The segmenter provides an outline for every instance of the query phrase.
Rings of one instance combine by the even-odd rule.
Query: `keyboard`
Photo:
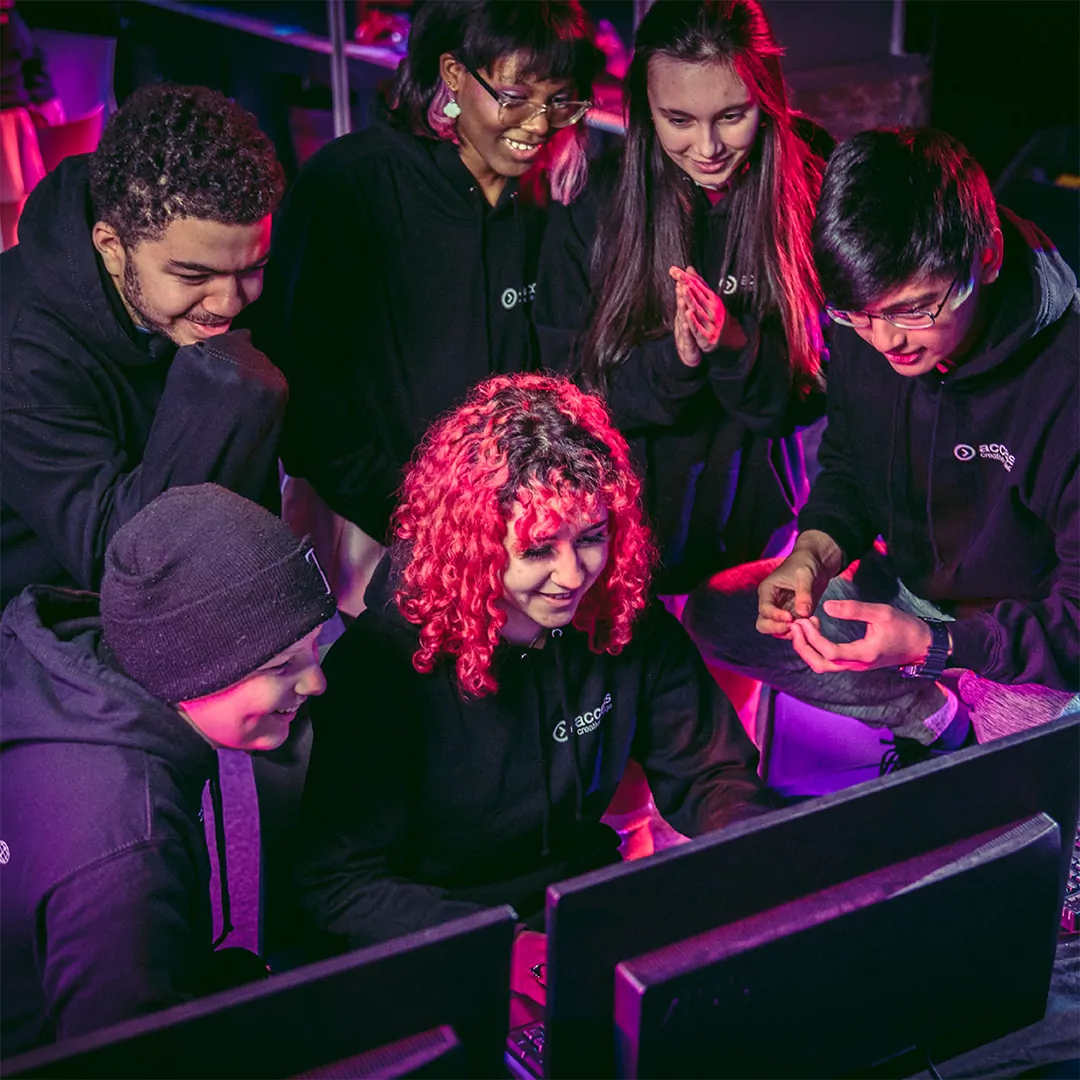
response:
[[[1080,932],[1080,830],[1078,830],[1075,840],[1068,876],[1062,910],[1061,927],[1064,932],[1071,933]]]
[[[514,1029],[508,1034],[505,1058],[512,1075],[520,1080],[535,1078],[539,1080],[543,1077],[543,1055],[545,1036],[543,1021],[536,1021]]]

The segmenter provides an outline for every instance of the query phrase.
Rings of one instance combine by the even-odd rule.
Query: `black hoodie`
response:
[[[492,905],[510,903],[525,917],[540,910],[547,884],[616,860],[616,834],[600,823],[630,757],[642,763],[662,815],[691,837],[768,808],[771,800],[756,774],[757,753],[679,623],[658,605],[642,616],[631,643],[617,656],[590,652],[586,635],[572,628],[552,632],[542,649],[503,643],[495,653],[496,694],[464,702],[445,660],[426,676],[412,668],[419,628],[405,621],[388,594],[389,557],[384,559],[365,596],[368,607],[331,650],[324,667],[329,690],[310,706],[315,736],[303,804],[303,843],[298,862],[298,899],[322,929],[357,947],[422,928]]]
[[[828,424],[819,453],[823,469],[799,518],[800,529],[819,529],[835,539],[849,561],[865,553],[879,533],[885,537],[895,570],[908,588],[959,619],[950,625],[954,646],[950,663],[1004,684],[1035,683],[1058,689],[1080,690],[1080,308],[1075,277],[1048,240],[1032,225],[1002,210],[1005,251],[1000,280],[985,287],[986,327],[971,354],[946,374],[935,371],[915,379],[896,374],[883,356],[853,330],[838,328],[834,335],[828,394]]]
[[[0,629],[0,689],[4,704],[0,743],[0,820],[7,857],[0,862],[0,1009],[5,1057],[50,1040],[78,1034],[185,1000],[204,988],[211,954],[212,920],[209,893],[209,859],[199,810],[203,787],[217,776],[217,757],[210,745],[171,708],[110,665],[102,651],[97,595],[45,587],[29,589],[6,608]]]
[[[4,605],[28,584],[58,584],[97,589],[108,542],[115,531],[167,487],[215,482],[277,511],[277,443],[288,393],[282,374],[249,342],[247,332],[235,332],[177,350],[169,339],[135,330],[93,247],[87,156],[68,158],[34,189],[20,219],[20,244],[0,256],[4,300],[0,312],[0,415],[2,419],[0,546],[2,553],[2,601]]]
[[[760,326],[750,315],[738,316],[749,342],[741,350],[718,348],[695,369],[682,364],[670,331],[635,348],[608,375],[607,399],[615,422],[629,441],[644,475],[644,501],[662,551],[663,573],[657,584],[661,592],[682,593],[717,570],[768,555],[793,532],[797,512],[810,486],[796,427],[816,421],[824,410],[824,396],[816,392],[803,402],[794,390],[782,324],[773,319]],[[614,183],[615,161],[607,158],[596,170],[585,193],[569,207],[553,206],[542,249],[537,288],[536,320],[543,366],[569,374],[579,374],[581,344],[595,301],[590,265],[592,248]],[[729,199],[711,205],[704,192],[686,181],[694,202],[694,266],[733,310],[746,307],[755,282],[720,276],[728,228]]]
[[[266,290],[253,312],[256,339],[288,376],[291,392],[282,452],[287,471],[307,478],[330,507],[380,542],[384,537],[404,465],[435,417],[460,403],[470,388],[492,374],[528,371],[535,351],[529,317],[543,217],[538,207],[520,204],[516,180],[508,181],[496,206],[491,208],[452,143],[374,128],[335,140],[308,162],[287,198],[276,225]]]

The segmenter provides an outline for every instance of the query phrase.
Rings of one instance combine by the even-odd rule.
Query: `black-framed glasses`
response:
[[[558,100],[541,104],[496,90],[473,68],[467,64],[463,64],[466,70],[499,105],[498,122],[508,127],[520,126],[528,123],[541,113],[546,113],[550,126],[557,129],[568,127],[578,122],[591,107],[592,101],[566,101]]]
[[[851,311],[836,309],[827,305],[826,312],[833,321],[841,325],[862,329],[868,328],[874,319],[882,319],[899,329],[912,330],[928,329],[934,326],[946,303],[959,283],[959,279],[954,279],[941,302],[934,312],[918,311],[887,314],[878,314],[862,311]],[[951,310],[956,310],[968,299],[973,291],[974,283],[973,279],[969,279],[967,283],[961,288],[951,306]]]

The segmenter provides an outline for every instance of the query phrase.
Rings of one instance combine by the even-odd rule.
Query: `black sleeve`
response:
[[[385,537],[401,475],[377,437],[372,415],[385,405],[372,395],[363,374],[366,365],[384,363],[383,357],[360,355],[354,328],[366,325],[368,305],[378,302],[376,254],[372,249],[372,214],[354,166],[347,177],[335,159],[314,160],[287,198],[276,223],[264,292],[254,313],[256,339],[286,374],[291,391],[282,444],[282,460],[289,474],[306,478],[332,510],[380,541]]]
[[[1049,524],[1054,536],[1058,567],[1048,596],[1043,599],[1011,599],[1000,601],[989,611],[948,623],[953,642],[950,666],[970,668],[989,680],[1006,685],[1032,683],[1051,688],[1072,691],[1080,690],[1080,463],[1075,451],[1061,473],[1062,480],[1053,486],[1060,494],[1050,501],[1053,509]]]
[[[422,702],[414,700],[408,685],[416,679],[394,680],[393,692],[388,692],[388,677],[401,668],[400,643],[389,643],[380,628],[362,615],[332,649],[325,664],[328,691],[310,704],[313,727],[313,744],[302,804],[302,849],[296,865],[297,899],[321,930],[344,940],[351,948],[374,943],[482,910],[478,905],[448,899],[445,890],[411,881],[402,871],[410,839],[409,804],[415,777],[410,765],[418,742],[417,717],[422,715]]]
[[[852,462],[852,452],[846,422],[847,409],[859,406],[857,400],[852,406],[848,400],[843,333],[833,335],[833,352],[829,370],[827,394],[827,423],[822,437],[818,456],[820,471],[814,481],[807,503],[799,514],[799,531],[818,530],[830,536],[842,550],[845,564],[861,557],[871,547],[881,527],[871,521],[866,511],[867,500],[863,495]]]
[[[39,905],[39,963],[48,1012],[61,1040],[192,999],[200,988],[205,958],[211,942],[195,940],[193,904],[197,884],[194,870],[181,848],[147,844],[113,855],[79,871],[50,892]]]
[[[592,304],[589,282],[590,249],[596,226],[596,206],[590,197],[584,196],[570,207],[555,202],[548,208],[548,219],[540,251],[534,317],[540,347],[541,363],[547,369],[572,376],[580,371],[580,342],[588,321]]]
[[[695,646],[678,622],[664,610],[649,614],[647,685],[631,755],[643,765],[659,812],[678,830],[693,837],[774,808],[773,796],[757,776],[758,753],[744,731],[734,709],[707,670]]]
[[[767,319],[763,325],[749,315],[738,320],[747,338],[747,344],[740,350],[719,348],[704,358],[703,363],[708,365],[709,382],[715,396],[727,412],[738,419],[747,430],[766,436],[781,436],[792,431],[794,398],[793,377],[783,325],[777,320]]]
[[[237,331],[176,351],[140,462],[132,460],[125,450],[111,414],[107,414],[91,377],[76,366],[32,343],[11,342],[12,367],[24,373],[22,386],[12,383],[3,412],[3,452],[0,461],[4,498],[82,588],[98,589],[106,547],[115,531],[168,487],[214,482],[255,501],[265,501],[276,480],[278,440],[289,390],[282,374],[250,342],[247,331]]]

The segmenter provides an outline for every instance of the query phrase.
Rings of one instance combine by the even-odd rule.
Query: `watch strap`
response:
[[[931,634],[931,643],[926,656],[922,662],[913,664],[903,665],[899,668],[901,675],[908,678],[921,678],[938,679],[945,669],[950,651],[950,637],[947,623],[939,620],[921,619],[929,627]]]

